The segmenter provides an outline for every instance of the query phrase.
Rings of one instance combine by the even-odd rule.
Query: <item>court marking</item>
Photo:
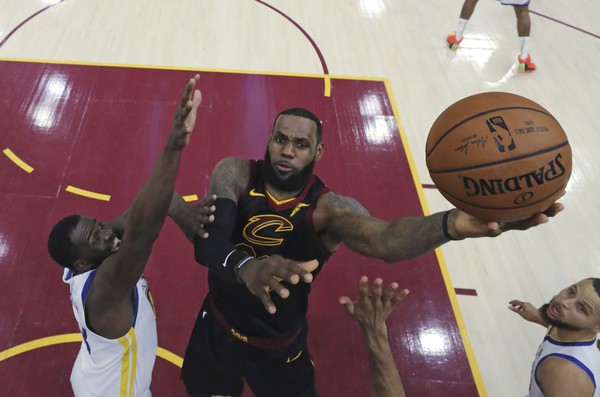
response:
[[[192,195],[182,196],[182,199],[186,202],[198,201],[198,196],[195,194]]]
[[[260,0],[256,0],[257,2],[262,4],[278,13],[294,25],[307,39],[311,43],[321,63],[324,73],[324,97],[330,97],[331,93],[331,81],[327,65],[323,55],[315,41],[312,38],[300,25],[291,18],[281,11],[274,7]]]
[[[57,2],[53,4],[48,5],[42,9],[36,12],[24,20],[9,32],[0,43],[0,48],[2,47],[11,36],[25,24],[41,13],[56,5],[66,0],[57,0]]]
[[[6,156],[18,166],[25,171],[25,172],[30,173],[35,169],[29,165],[19,158],[11,149],[7,148],[3,150],[3,152]]]
[[[455,288],[455,293],[458,295],[474,296],[478,296],[477,292],[475,289],[463,288]]]
[[[531,13],[550,20],[558,23],[578,31],[596,38],[600,39],[600,36],[582,29],[559,20],[551,17],[529,9],[530,14]]]
[[[68,185],[66,189],[65,190],[70,193],[86,197],[103,201],[110,201],[111,196],[109,195],[94,192],[82,189]]]
[[[23,343],[0,352],[0,362],[15,356],[37,349],[50,346],[68,343],[81,342],[83,341],[81,333],[71,333],[69,334],[63,334],[46,337]],[[180,368],[182,367],[183,359],[175,354],[163,348],[159,347],[157,349],[157,356],[162,358]]]

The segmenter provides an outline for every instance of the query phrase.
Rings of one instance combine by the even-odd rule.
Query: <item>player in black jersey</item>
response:
[[[208,239],[196,238],[194,242],[196,261],[209,268],[209,293],[198,316],[184,359],[182,378],[190,396],[230,395],[237,396],[243,393],[244,379],[257,397],[277,397],[316,396],[313,367],[306,344],[307,334],[306,316],[310,284],[334,251],[343,243],[359,254],[384,260],[390,263],[419,256],[449,241],[473,237],[496,236],[509,229],[524,230],[545,222],[564,208],[561,204],[554,204],[544,213],[523,221],[510,223],[483,222],[456,209],[427,216],[401,218],[391,223],[371,217],[363,206],[354,199],[333,193],[313,173],[314,164],[323,157],[322,127],[318,118],[306,109],[294,108],[281,112],[276,119],[268,144],[264,161],[254,161],[231,158],[222,159],[213,170],[208,194],[217,194],[215,222],[207,227]]]

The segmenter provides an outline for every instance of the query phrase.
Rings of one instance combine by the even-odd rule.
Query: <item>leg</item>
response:
[[[185,353],[181,376],[183,382],[190,397],[206,397],[217,395],[240,396],[243,391],[244,385],[241,374],[241,367],[245,359],[243,353],[239,348],[239,342],[224,330],[213,317],[209,310],[208,297],[207,297],[197,319]]]
[[[476,6],[478,0],[465,0],[462,7],[458,24],[456,31],[451,34],[447,37],[447,41],[450,49],[456,51],[461,42],[463,38],[463,33],[465,28],[468,21],[472,15]]]
[[[476,6],[478,0],[465,0],[462,7],[460,15],[460,19],[466,19],[466,20],[470,19],[473,13]]]
[[[517,20],[517,26],[518,36],[521,37],[530,36],[530,26],[531,26],[529,13],[528,6],[527,5],[523,6],[514,6],[514,8]]]
[[[518,58],[520,71],[532,71],[536,68],[530,58],[529,51],[529,40],[531,23],[529,14],[528,5],[521,6],[514,6],[514,8],[517,20],[517,29],[521,48],[520,49],[520,54]]]

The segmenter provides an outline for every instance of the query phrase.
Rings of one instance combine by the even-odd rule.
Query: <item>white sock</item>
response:
[[[521,45],[521,52],[520,57],[521,59],[525,59],[528,57],[529,53],[529,36],[521,36],[523,37],[519,37],[519,38]]]
[[[460,18],[458,22],[458,26],[456,32],[456,36],[457,40],[460,40],[461,39],[465,28],[468,21],[468,19],[464,19]]]

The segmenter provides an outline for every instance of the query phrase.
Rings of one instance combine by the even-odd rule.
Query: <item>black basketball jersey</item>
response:
[[[301,193],[294,199],[279,202],[266,191],[261,171],[263,161],[251,160],[250,165],[251,175],[249,184],[238,199],[237,222],[231,239],[236,247],[257,258],[278,254],[285,258],[301,261],[317,259],[320,266],[312,273],[315,278],[332,253],[327,250],[314,230],[312,216],[319,197],[330,191],[319,178],[313,175]],[[232,326],[252,336],[271,338],[285,338],[294,333],[305,319],[311,285],[301,282],[296,285],[286,285],[291,295],[286,299],[282,299],[275,293],[271,292],[271,298],[278,309],[274,315],[268,313],[259,299],[250,293],[245,286],[223,281],[209,271],[209,284],[213,300],[220,311]]]

